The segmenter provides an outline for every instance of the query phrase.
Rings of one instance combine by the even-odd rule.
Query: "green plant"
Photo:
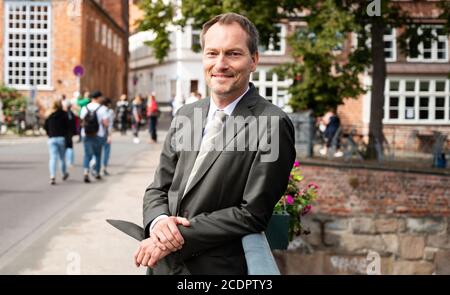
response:
[[[290,242],[296,236],[309,233],[309,231],[304,229],[301,221],[301,217],[309,213],[312,208],[312,203],[317,197],[319,186],[312,182],[308,183],[304,188],[300,185],[304,178],[301,172],[299,162],[295,161],[294,165],[291,171],[287,188],[284,195],[280,199],[275,206],[273,213],[276,214],[289,214],[290,217],[288,237]]]
[[[3,109],[5,120],[8,124],[8,125],[12,123],[14,117],[18,112],[26,107],[26,99],[22,95],[22,94],[15,89],[2,85],[0,85],[0,99],[3,103]]]

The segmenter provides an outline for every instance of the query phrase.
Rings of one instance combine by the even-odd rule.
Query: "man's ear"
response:
[[[256,52],[251,56],[252,59],[251,72],[254,72],[256,69],[257,65],[259,61],[259,54],[260,53]]]

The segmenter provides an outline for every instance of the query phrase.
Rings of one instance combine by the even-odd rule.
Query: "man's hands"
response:
[[[156,266],[158,261],[166,256],[172,252],[168,250],[163,251],[154,244],[151,238],[149,238],[142,241],[134,254],[134,260],[137,267],[141,266],[148,266],[152,268]]]
[[[158,220],[152,229],[150,238],[143,240],[134,254],[134,258],[136,266],[144,266],[155,267],[158,261],[171,253],[181,249],[184,242],[184,240],[176,225],[181,224],[184,226],[189,226],[190,222],[186,218],[171,216],[169,217]]]
[[[178,229],[177,225],[181,224],[184,226],[189,226],[190,222],[185,218],[181,217],[169,216],[171,217],[164,218],[160,220],[156,223],[151,231],[150,237],[155,245],[164,251],[168,250],[174,252],[182,248],[182,246],[184,243],[184,239]]]

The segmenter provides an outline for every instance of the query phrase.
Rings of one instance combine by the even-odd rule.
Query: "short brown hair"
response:
[[[259,36],[258,32],[255,26],[249,19],[244,16],[234,13],[227,13],[219,15],[214,17],[205,23],[202,28],[201,37],[201,47],[204,48],[204,36],[211,26],[217,23],[227,25],[227,24],[238,23],[241,27],[248,35],[247,44],[249,50],[252,55],[258,52]]]

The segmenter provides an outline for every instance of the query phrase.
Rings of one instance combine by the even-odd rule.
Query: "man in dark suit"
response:
[[[201,37],[205,78],[211,91],[211,97],[182,107],[178,112],[167,135],[153,183],[147,188],[144,197],[144,223],[146,239],[142,241],[134,256],[136,265],[148,266],[153,274],[246,274],[247,270],[241,239],[245,235],[264,231],[272,214],[274,205],[284,193],[295,157],[294,130],[292,123],[283,111],[260,96],[256,88],[249,82],[251,73],[255,71],[259,58],[257,49],[258,34],[253,24],[245,17],[231,12],[213,18],[203,26]],[[244,123],[235,128],[236,121]]]

